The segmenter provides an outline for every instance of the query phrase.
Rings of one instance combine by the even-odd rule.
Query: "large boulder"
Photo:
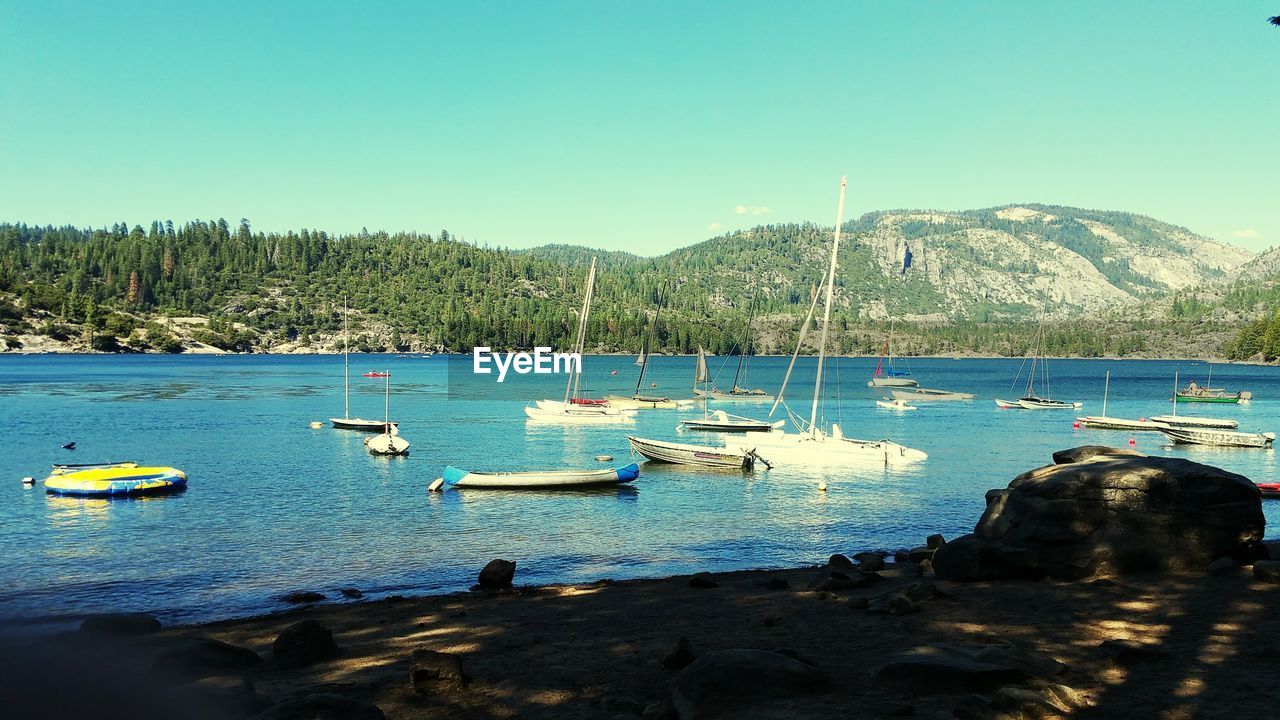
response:
[[[338,652],[338,648],[333,639],[331,631],[315,620],[307,619],[293,624],[285,628],[274,641],[272,649],[276,667],[280,669],[294,669],[304,667],[334,657]]]
[[[683,669],[674,679],[672,685],[672,701],[679,720],[721,717],[731,711],[738,711],[756,701],[812,693],[822,690],[828,681],[828,677],[808,663],[787,654],[762,650],[729,649],[708,652]]]
[[[1180,458],[1149,457],[1127,451],[1088,447],[1054,453],[1058,463],[1021,474],[1004,490],[988,491],[986,509],[973,531],[936,549],[932,566],[939,579],[970,581],[1008,577],[1080,579],[1102,574],[1153,571],[1202,571],[1216,558],[1229,557],[1244,561],[1257,554],[1265,525],[1259,491],[1247,478],[1221,469]]]
[[[501,559],[493,559],[483,568],[478,577],[478,587],[482,589],[496,589],[511,588],[516,568],[516,562]]]

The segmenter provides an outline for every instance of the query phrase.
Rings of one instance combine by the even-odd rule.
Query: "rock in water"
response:
[[[348,720],[385,720],[385,714],[375,705],[330,693],[318,693],[280,703],[253,717],[253,720]]]
[[[880,553],[864,552],[853,555],[860,569],[869,572],[877,572],[885,568],[884,556]]]
[[[933,566],[937,578],[968,581],[1016,577],[1076,580],[1103,574],[1160,571],[1203,572],[1210,562],[1224,556],[1243,560],[1257,554],[1264,526],[1259,490],[1246,477],[1180,458],[1148,457],[1123,451],[1101,452],[1094,448],[1078,448],[1056,454],[1065,458],[1083,456],[1084,460],[1047,466],[1018,475],[1005,490],[994,490],[987,493],[987,506],[973,533],[944,544],[935,551]]]
[[[1147,457],[1142,453],[1128,449],[1113,448],[1106,446],[1088,445],[1055,452],[1052,456],[1053,464],[1069,464],[1083,462],[1092,458],[1102,456],[1114,456]]]
[[[307,603],[320,601],[325,599],[325,595],[319,592],[313,591],[296,591],[285,595],[281,598],[285,602],[298,604],[299,603]]]
[[[93,632],[120,635],[139,635],[152,633],[161,630],[161,622],[152,615],[144,613],[105,613],[87,616],[79,629],[85,632]]]
[[[338,653],[338,648],[333,639],[331,631],[315,620],[305,620],[286,627],[278,636],[273,643],[272,651],[276,666],[280,669],[294,669],[308,666],[316,662],[334,657]]]
[[[805,694],[820,690],[827,684],[827,676],[809,664],[786,654],[761,650],[731,649],[708,652],[700,657],[678,674],[672,683],[672,700],[680,720],[696,720],[721,716],[726,710],[761,700]]]
[[[411,658],[410,683],[416,693],[427,694],[442,688],[461,688],[469,684],[470,678],[465,672],[461,656],[455,654],[425,649],[420,649],[413,652]]]
[[[838,553],[830,556],[828,561],[826,567],[839,570],[854,569],[854,562],[850,560],[847,556]]]
[[[499,589],[512,587],[516,566],[515,562],[502,559],[494,559],[483,568],[478,577],[478,585],[484,589]]]

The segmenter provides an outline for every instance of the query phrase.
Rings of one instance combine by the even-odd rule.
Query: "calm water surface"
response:
[[[991,399],[1018,395],[1008,388],[1022,360],[917,359],[911,367],[924,385],[977,393],[975,402],[927,404],[904,414],[878,409],[865,383],[875,360],[839,360],[840,385],[827,388],[827,415],[854,437],[893,439],[930,453],[924,465],[891,474],[878,466],[817,473],[783,468],[750,476],[647,465],[633,488],[577,493],[450,492],[430,495],[425,489],[447,464],[491,470],[606,466],[592,459],[602,452],[628,462],[627,434],[695,442],[715,437],[675,432],[680,412],[642,410],[635,425],[570,429],[527,425],[521,408],[528,396],[556,397],[563,391],[556,378],[460,383],[470,359],[352,356],[352,415],[382,417],[382,382],[358,377],[364,370],[389,367],[393,373],[392,413],[412,445],[411,457],[386,459],[368,456],[361,434],[307,426],[342,412],[342,363],[334,356],[0,356],[0,618],[65,617],[105,609],[155,611],[168,621],[198,621],[281,609],[281,593],[313,588],[336,598],[339,587],[358,587],[371,596],[464,590],[484,563],[497,556],[518,560],[521,583],[561,582],[790,565],[817,561],[830,552],[917,545],[928,532],[956,535],[970,530],[982,510],[985,490],[1004,486],[1019,472],[1047,463],[1052,451],[1085,443],[1125,445],[1132,436],[1141,451],[1191,457],[1267,482],[1278,476],[1274,451],[1168,448],[1160,434],[1073,430],[1073,412],[999,411]],[[1168,412],[1174,370],[1203,382],[1207,366],[1190,361],[1054,361],[1053,396],[1086,402],[1083,413],[1101,414],[1104,371],[1112,372],[1108,414],[1135,418]],[[122,459],[173,465],[188,472],[191,487],[179,496],[113,501],[60,498],[21,484],[22,476],[44,477],[51,463]],[[1180,406],[1179,411],[1237,418],[1243,429],[1280,430],[1280,368],[1215,365],[1212,384],[1254,391],[1252,405]],[[636,371],[627,357],[591,357],[586,362],[592,391],[630,393]],[[692,358],[654,358],[649,378],[671,396],[687,396]],[[748,384],[776,390],[788,359],[755,358]],[[793,404],[807,413],[813,362],[810,357],[796,372]],[[1263,503],[1272,526],[1280,516],[1280,501]],[[763,418],[769,406],[739,408]],[[79,444],[74,453],[59,448],[71,439]]]

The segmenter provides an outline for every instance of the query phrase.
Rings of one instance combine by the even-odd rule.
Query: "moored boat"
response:
[[[1025,409],[1074,409],[1082,407],[1083,403],[1079,402],[1070,402],[1036,397],[1035,396],[1020,398],[1017,402]]]
[[[388,421],[371,420],[358,417],[350,417],[349,399],[350,377],[349,369],[348,318],[348,308],[344,299],[343,316],[343,321],[344,390],[344,413],[342,417],[330,417],[331,426],[335,429],[353,430],[364,432],[382,432]],[[395,422],[390,423],[395,426]]]
[[[1261,492],[1261,496],[1265,499],[1280,499],[1280,483],[1255,483]]]
[[[957,392],[931,388],[915,387],[902,389],[894,388],[889,391],[894,398],[905,401],[961,401],[972,400],[975,396],[969,393]]]
[[[1274,432],[1250,433],[1230,430],[1208,429],[1198,429],[1186,427],[1171,427],[1160,431],[1171,441],[1178,444],[1190,444],[1223,447],[1258,448],[1270,448],[1275,438]]]
[[[716,411],[701,418],[681,420],[679,426],[685,429],[704,431],[729,433],[768,432],[784,425],[786,421],[767,422],[730,414],[723,411]]]
[[[1234,420],[1209,418],[1190,416],[1168,415],[1153,416],[1150,420],[1172,426],[1215,429],[1234,429],[1238,428],[1238,422]]]
[[[386,371],[370,371],[363,374],[362,377],[369,378],[385,378],[390,376],[390,373]]]
[[[187,477],[183,471],[170,467],[158,466],[134,467],[107,467],[83,470],[47,477],[44,482],[46,491],[53,494],[87,497],[124,497],[166,493],[186,488]]]
[[[1083,416],[1076,419],[1085,428],[1096,429],[1138,431],[1159,431],[1171,427],[1167,424],[1153,419],[1141,418],[1137,420],[1104,416]]]
[[[1018,401],[1010,401],[996,398],[994,402],[1000,409],[1024,409]]]
[[[639,464],[633,463],[622,468],[599,470],[540,471],[528,472],[471,472],[452,466],[446,467],[440,480],[432,484],[432,489],[439,489],[442,485],[459,488],[510,489],[560,489],[629,483],[640,475]]]
[[[756,458],[754,450],[744,448],[716,447],[668,442],[628,436],[628,440],[634,450],[649,460],[667,463],[748,470],[752,469]]]
[[[889,400],[885,399],[876,400],[876,405],[883,408],[900,411],[911,410],[915,410],[918,408],[908,404],[904,401],[900,399]]]
[[[872,378],[866,383],[870,387],[915,387],[920,384],[911,376],[910,368],[898,369],[892,349],[892,342],[893,326],[892,323]]]

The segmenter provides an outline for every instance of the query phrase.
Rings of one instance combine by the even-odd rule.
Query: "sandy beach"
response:
[[[453,595],[302,608],[294,612],[127,636],[80,631],[44,643],[49,655],[28,648],[18,665],[32,671],[21,680],[9,672],[7,695],[53,716],[66,716],[91,702],[94,717],[247,717],[273,703],[326,694],[374,705],[388,718],[598,718],[671,717],[671,688],[680,664],[667,657],[683,636],[695,655],[740,648],[781,651],[808,662],[825,680],[809,690],[732,705],[722,717],[777,718],[922,717],[1043,717],[1028,710],[969,714],[987,698],[1020,696],[1009,687],[1065,694],[1077,717],[1269,718],[1280,695],[1270,681],[1280,669],[1280,615],[1267,611],[1280,601],[1280,586],[1258,582],[1250,576],[1165,575],[1070,582],[1016,580],[969,583],[932,581],[910,562],[888,565],[878,581],[856,588],[816,589],[832,577],[828,567],[726,573],[692,584],[689,577],[463,593]],[[891,664],[902,652],[920,648],[967,652],[973,648],[1001,648],[1026,662],[1030,675],[1017,681],[988,683],[981,675],[935,668],[925,673]],[[271,645],[286,626],[312,619],[331,632],[338,653],[301,669],[279,670]],[[163,654],[197,636],[251,650],[262,661],[234,669],[195,662],[185,671],[166,672]],[[444,679],[417,687],[410,683],[411,653],[422,649],[458,655],[468,680],[464,686]],[[876,597],[920,585],[934,591],[902,615],[875,613]],[[50,692],[69,676],[83,679],[78,694]],[[358,717],[350,707],[335,714],[267,714],[262,717]],[[1099,648],[1114,639],[1142,643],[1129,651]],[[873,609],[857,608],[865,597]]]

